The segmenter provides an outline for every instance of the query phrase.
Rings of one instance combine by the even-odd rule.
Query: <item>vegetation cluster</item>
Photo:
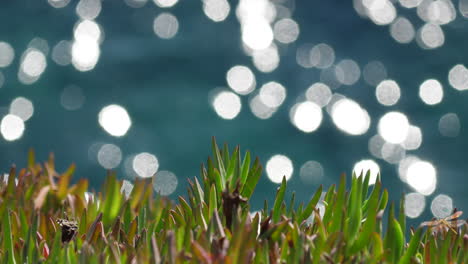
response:
[[[395,206],[393,202],[388,206],[388,193],[379,180],[374,185],[369,185],[370,173],[347,178],[343,175],[339,183],[324,190],[321,185],[306,203],[296,203],[294,193],[287,195],[285,178],[277,189],[273,205],[265,202],[262,210],[253,213],[249,202],[263,170],[258,158],[253,161],[248,151],[243,156],[238,146],[231,153],[226,144],[220,149],[213,138],[213,154],[201,168],[200,176],[189,180],[187,195],[172,201],[153,192],[152,179],[135,179],[133,188],[128,196],[121,191],[122,183],[113,172],[109,172],[101,193],[88,193],[88,180],[80,179],[72,185],[71,179],[75,169],[74,164],[64,173],[56,173],[53,155],[43,164],[37,163],[33,152],[29,153],[27,169],[12,168],[4,181],[0,181],[0,263],[329,263],[425,263],[429,264],[468,263],[468,226],[465,221],[461,226],[444,220],[427,223],[429,227],[407,228],[403,199]],[[324,211],[319,211],[319,204],[323,205]]]

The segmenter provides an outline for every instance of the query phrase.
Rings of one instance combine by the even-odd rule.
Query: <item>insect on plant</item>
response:
[[[467,221],[458,219],[462,214],[464,212],[460,211],[457,211],[455,207],[453,214],[444,218],[427,221],[421,223],[421,226],[428,226],[432,230],[434,234],[445,232],[449,232],[447,231],[450,230],[456,234],[457,234],[458,227],[459,227],[466,223],[466,222]]]
[[[67,219],[63,219],[59,218],[58,220],[57,218],[57,223],[61,226],[62,230],[62,236],[61,238],[63,243],[66,243],[72,240],[76,234],[77,232],[78,226],[76,221],[71,221]]]

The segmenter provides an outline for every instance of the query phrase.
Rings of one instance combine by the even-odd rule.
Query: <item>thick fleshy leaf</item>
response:
[[[283,203],[286,190],[286,179],[287,178],[283,177],[282,182],[280,186],[277,191],[273,209],[273,214],[272,219],[274,223],[278,222],[280,217],[280,208],[282,203]]]
[[[409,264],[412,257],[416,255],[418,247],[419,247],[421,239],[423,232],[422,228],[418,228],[416,231],[416,232],[412,237],[409,243],[409,245],[405,253],[401,258],[398,263],[399,264]]]
[[[3,248],[7,253],[8,255],[6,260],[8,264],[16,264],[16,261],[14,255],[13,239],[12,234],[11,228],[10,213],[8,210],[4,215],[3,218],[3,223],[2,227],[3,235]]]
[[[262,170],[260,163],[258,158],[256,158],[252,167],[249,171],[247,178],[244,185],[242,186],[241,187],[241,196],[245,197],[245,198],[249,199],[253,193],[256,186],[260,178]]]
[[[320,198],[322,194],[322,186],[321,184],[307,205],[301,214],[299,214],[298,223],[301,224],[302,224],[303,221],[310,217]],[[299,213],[302,210],[298,210]]]

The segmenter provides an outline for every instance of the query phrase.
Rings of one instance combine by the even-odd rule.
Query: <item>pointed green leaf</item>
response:
[[[409,245],[405,253],[401,258],[398,263],[399,264],[409,264],[411,259],[417,252],[419,245],[421,241],[421,237],[423,233],[423,229],[422,228],[418,228],[415,233],[412,237],[409,243]]]
[[[400,200],[399,216],[398,221],[400,225],[401,229],[402,227],[404,243],[406,243],[405,235],[406,233],[406,223],[405,206],[404,208],[405,200],[405,196],[403,193],[402,196]]]
[[[215,168],[214,171],[215,180],[214,182],[216,186],[217,190],[221,191],[222,190],[223,190],[226,185],[224,183],[222,179],[224,177],[219,173],[218,169]],[[211,189],[211,186],[210,187]]]
[[[28,264],[33,263],[37,263],[37,257],[38,257],[36,245],[36,234],[38,227],[38,216],[36,211],[32,211],[32,227],[29,229],[27,239],[26,241],[24,250],[26,251],[25,255],[27,256]]]
[[[333,220],[328,222],[330,227],[328,232],[333,233],[342,229],[343,211],[345,206],[346,184],[346,176],[343,174],[341,177],[340,182],[338,187],[338,191],[336,195],[336,201],[334,205],[333,206],[333,210],[329,210],[329,211],[333,211]]]
[[[349,208],[349,222],[347,235],[351,243],[356,239],[359,228],[361,224],[362,218],[362,213],[361,209],[362,201],[362,182],[359,178],[353,177],[352,179],[352,183],[348,208]]]
[[[248,150],[245,155],[242,163],[240,179],[240,184],[242,188],[245,184],[246,183],[249,172],[250,164],[250,153]]]
[[[104,214],[100,213],[99,214],[91,225],[86,235],[86,239],[88,243],[92,241],[93,235],[94,235],[97,228],[98,223],[100,222]]]
[[[229,188],[230,190],[234,189],[236,183],[238,178],[239,164],[239,146],[237,146],[234,151],[228,164],[227,175],[227,180],[229,183]]]
[[[35,163],[35,153],[33,149],[31,148],[30,147],[28,154],[28,160],[27,165],[28,163],[28,168],[30,168],[30,169],[34,167]]]
[[[322,194],[322,191],[323,187],[321,184],[309,202],[304,210],[300,215],[298,219],[298,223],[301,224],[302,224],[303,221],[309,218],[317,204]],[[300,212],[300,210],[297,211]]]
[[[116,179],[114,172],[107,177],[105,187],[103,206],[103,223],[108,228],[118,214],[120,209],[123,196],[120,191],[120,185]]]
[[[399,260],[403,250],[404,244],[403,232],[402,231],[398,221],[394,218],[394,205],[392,202],[390,209],[388,220],[388,226],[386,236],[384,240],[384,244],[385,248],[391,250],[390,259],[393,262]]]
[[[210,193],[209,208],[208,219],[206,220],[210,221],[211,217],[212,217],[214,212],[217,211],[217,193],[215,185],[212,185],[210,189]]]
[[[350,253],[355,254],[362,249],[368,244],[372,234],[375,230],[376,221],[378,210],[379,198],[381,186],[380,182],[377,182],[373,191],[369,199],[369,208],[367,214],[366,219],[362,227],[362,231],[360,233],[358,238],[352,246]]]
[[[195,176],[194,181],[195,179],[195,185],[193,189],[194,191],[196,201],[200,204],[204,201],[204,193],[203,189],[200,184],[197,178]]]
[[[225,166],[219,149],[216,143],[216,141],[214,137],[212,139],[212,146],[215,164],[215,166],[218,170],[221,177],[221,186],[225,186],[226,172]]]
[[[53,262],[58,263],[60,262],[59,259],[62,247],[61,248],[62,244],[61,239],[62,232],[61,228],[58,228],[57,232],[55,232],[54,239],[52,245],[52,247],[48,260],[50,260]]]
[[[223,155],[221,155],[223,159],[224,166],[227,170],[228,164],[230,159],[229,150],[227,143],[224,143],[223,145],[222,154]],[[226,176],[226,180],[228,179]]]
[[[252,168],[249,172],[249,174],[245,183],[241,191],[241,195],[246,198],[249,199],[253,193],[254,190],[260,178],[262,170],[262,168],[260,165],[259,159],[257,157]]]
[[[277,223],[279,221],[281,213],[280,210],[281,204],[283,203],[286,190],[286,178],[287,177],[283,176],[282,182],[280,186],[277,190],[276,196],[273,208],[273,215],[272,219],[273,223]]]
[[[179,202],[182,207],[183,207],[186,219],[189,224],[192,219],[192,214],[193,216],[192,209],[186,200],[181,196],[179,196]]]
[[[11,229],[10,214],[9,209],[8,211],[4,213],[3,220],[3,240],[4,244],[3,248],[7,253],[8,251],[8,256],[6,260],[6,263],[11,264],[16,264],[16,261],[14,255],[13,239]]]
[[[371,171],[369,170],[368,169],[366,173],[365,171],[365,176],[363,179],[361,175],[361,178],[363,181],[362,196],[364,200],[367,196],[367,194],[369,187],[370,177]]]

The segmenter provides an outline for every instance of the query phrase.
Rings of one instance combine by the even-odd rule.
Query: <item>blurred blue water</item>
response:
[[[431,217],[431,201],[439,194],[445,194],[453,198],[453,205],[462,209],[468,202],[465,191],[467,162],[465,149],[468,145],[464,123],[468,113],[465,104],[467,93],[452,88],[447,78],[453,65],[467,63],[466,43],[468,23],[458,11],[455,21],[442,26],[445,37],[444,45],[435,49],[424,49],[414,40],[408,44],[397,43],[391,36],[388,25],[380,26],[358,15],[351,1],[276,1],[276,5],[286,6],[301,29],[298,39],[288,45],[276,42],[280,56],[279,66],[269,74],[257,69],[242,47],[241,30],[235,11],[238,1],[230,1],[231,10],[226,20],[216,24],[204,14],[201,1],[180,1],[170,8],[163,9],[150,1],[140,8],[132,8],[123,1],[103,1],[101,11],[95,20],[104,32],[103,42],[99,45],[101,54],[94,69],[83,72],[71,65],[60,66],[52,58],[52,49],[61,40],[73,41],[74,25],[81,20],[76,13],[77,0],[61,8],[54,8],[46,1],[19,0],[0,3],[0,40],[8,43],[14,48],[15,58],[12,64],[0,70],[6,80],[0,90],[0,117],[8,114],[10,102],[21,95],[34,103],[34,115],[26,122],[23,137],[14,141],[0,140],[0,163],[4,172],[12,162],[24,166],[27,150],[32,146],[42,160],[52,150],[57,157],[58,168],[63,169],[72,162],[78,163],[77,176],[90,178],[92,188],[99,189],[106,171],[98,162],[91,146],[96,143],[114,144],[121,149],[123,160],[116,169],[123,178],[128,177],[124,164],[128,156],[147,151],[157,157],[160,170],[169,170],[176,174],[179,183],[171,198],[185,193],[187,177],[198,175],[200,163],[205,161],[210,152],[210,138],[215,135],[219,143],[228,142],[232,147],[239,144],[243,150],[250,149],[265,166],[269,158],[276,154],[283,154],[292,161],[294,171],[289,182],[290,190],[295,190],[299,201],[308,200],[319,184],[329,185],[337,182],[341,173],[350,174],[355,163],[363,159],[373,159],[379,164],[384,184],[389,190],[391,199],[398,199],[402,193],[415,191],[398,177],[398,166],[372,156],[368,148],[369,139],[376,134],[379,118],[389,111],[399,111],[406,114],[411,124],[422,130],[422,143],[419,149],[405,152],[433,164],[437,172],[436,190],[427,196],[423,217]],[[375,86],[367,84],[362,77],[353,85],[340,87],[332,91],[354,100],[367,110],[371,119],[370,129],[362,135],[351,136],[339,130],[325,110],[320,128],[311,133],[303,133],[290,122],[289,111],[311,84],[320,81],[321,69],[300,67],[295,54],[302,44],[328,43],[334,49],[337,62],[343,59],[352,59],[363,69],[368,62],[378,60],[385,65],[388,78],[397,81],[401,89],[401,98],[395,106],[385,106],[376,101]],[[288,90],[286,100],[270,118],[262,121],[249,110],[249,96],[241,96],[242,110],[233,120],[222,119],[213,108],[210,95],[216,87],[227,87],[226,72],[235,65],[246,65],[255,73],[257,91],[265,82],[278,81]],[[17,78],[22,56],[31,40],[39,36],[48,43],[47,67],[38,80],[26,85]],[[123,137],[112,137],[98,124],[98,112],[110,103],[125,107],[133,124]],[[164,12],[171,12],[179,21],[179,30],[173,38],[163,40],[152,31],[154,18]],[[419,85],[432,77],[443,85],[444,98],[440,104],[429,106],[419,98]],[[71,84],[81,88],[86,99],[82,107],[74,111],[66,111],[59,101],[63,90]],[[462,127],[457,137],[443,137],[438,128],[439,119],[446,113],[457,113]],[[301,166],[308,160],[318,161],[324,169],[324,177],[313,183],[305,183],[299,176]],[[272,200],[277,185],[264,175],[254,196],[253,208],[261,208],[264,199]],[[407,9],[394,2],[399,16],[406,16],[417,29],[424,25],[414,9]]]

